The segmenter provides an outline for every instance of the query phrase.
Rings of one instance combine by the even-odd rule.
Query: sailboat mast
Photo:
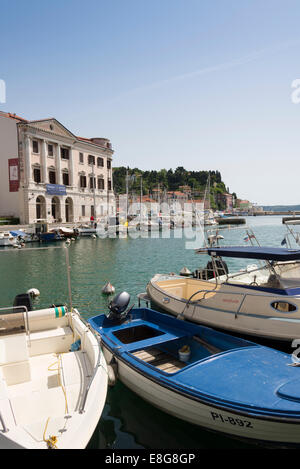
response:
[[[140,221],[141,223],[142,209],[142,175],[139,177],[141,178],[140,181]]]
[[[129,193],[128,184],[128,168],[126,171],[126,221],[128,218],[128,195],[129,197],[128,191]]]

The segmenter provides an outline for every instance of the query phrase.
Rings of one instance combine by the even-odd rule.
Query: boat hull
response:
[[[40,233],[39,237],[40,241],[47,242],[54,242],[64,240],[64,237],[53,232],[54,233],[51,232],[47,233]]]
[[[300,297],[291,297],[274,293],[259,292],[252,289],[242,288],[237,286],[219,285],[215,290],[215,283],[193,279],[180,279],[176,277],[160,282],[158,275],[147,284],[147,293],[153,305],[163,311],[190,321],[233,333],[240,334],[250,337],[258,337],[273,341],[290,343],[299,336],[300,320]],[[193,282],[200,291],[211,290],[208,294],[198,300],[189,303],[184,297],[184,282]],[[288,302],[295,305],[295,311],[287,313],[277,311],[270,305],[275,302]]]
[[[163,386],[145,376],[131,366],[119,357],[113,354],[111,350],[104,344],[103,348],[105,357],[108,363],[114,357],[116,361],[118,377],[122,383],[139,396],[154,406],[167,413],[177,418],[215,432],[226,434],[233,437],[251,440],[252,442],[273,444],[287,446],[300,444],[300,421],[291,422],[255,417],[244,413],[234,412],[224,407],[216,407],[196,399],[192,399],[179,392]]]

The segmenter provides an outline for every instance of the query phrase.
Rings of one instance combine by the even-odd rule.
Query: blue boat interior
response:
[[[140,308],[133,310],[129,318],[121,324],[114,325],[105,315],[92,318],[88,320],[95,329],[101,327],[108,341],[110,347],[120,349],[145,362],[149,365],[157,368],[161,371],[169,374],[178,372],[185,367],[217,354],[223,353],[227,351],[244,347],[254,347],[255,344],[242,339],[218,332],[206,327],[200,327],[184,321],[179,321],[170,316],[147,309]],[[180,356],[180,351],[188,350],[187,356]]]
[[[171,316],[157,312],[147,308],[138,308],[132,310],[129,316],[121,323],[113,322],[104,314],[89,319],[89,323],[101,336],[102,342],[110,351],[147,378],[155,380],[162,385],[178,391],[191,398],[199,398],[231,409],[242,410],[257,415],[265,414],[289,418],[294,417],[300,418],[300,367],[287,366],[292,364],[291,356],[282,352],[202,326],[179,320]],[[188,355],[185,359],[178,352],[184,348],[187,349]]]

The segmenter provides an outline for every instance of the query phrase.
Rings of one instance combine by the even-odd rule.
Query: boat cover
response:
[[[211,256],[216,256],[238,258],[254,259],[278,261],[289,261],[300,260],[300,249],[292,249],[272,247],[250,246],[241,246],[233,247],[225,246],[221,247],[201,248],[196,250],[196,253],[203,254],[207,254]]]
[[[11,235],[15,237],[19,236],[24,237],[26,236],[26,232],[25,234],[24,232],[19,230],[14,230],[16,231],[10,231]]]

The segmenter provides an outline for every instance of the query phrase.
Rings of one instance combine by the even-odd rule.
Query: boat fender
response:
[[[107,365],[108,377],[108,385],[110,386],[114,386],[116,383],[118,374],[117,365],[117,364],[113,359],[109,365]]]
[[[30,296],[34,298],[35,297],[40,296],[40,292],[39,290],[35,288],[30,288],[32,289],[29,289],[26,293],[30,295]]]
[[[115,293],[115,287],[109,282],[107,282],[103,287],[101,291],[102,293],[102,294],[106,295],[110,295],[114,293]]]

